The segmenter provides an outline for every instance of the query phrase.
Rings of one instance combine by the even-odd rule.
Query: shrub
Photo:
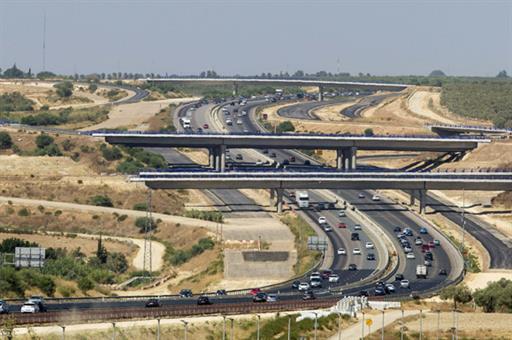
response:
[[[62,146],[65,151],[69,151],[73,149],[75,146],[75,145],[71,140],[67,139],[62,142]]]
[[[59,148],[58,145],[54,144],[51,144],[43,148],[37,149],[36,153],[35,154],[39,156],[45,156],[45,155],[53,157],[56,156],[62,156],[62,153]]]
[[[364,130],[364,135],[367,136],[374,136],[374,132],[373,129],[369,128],[368,128]]]
[[[193,209],[185,211],[184,216],[187,217],[216,222],[221,223],[223,222],[223,216],[221,212],[215,211],[204,211]]]
[[[94,93],[97,89],[99,87],[95,84],[93,83],[89,85],[88,88],[88,89],[90,93]]]
[[[9,133],[4,131],[0,131],[0,149],[7,149],[11,148],[13,144],[12,141],[11,137]]]
[[[7,93],[0,95],[0,112],[26,111],[32,111],[33,109],[34,102],[26,98],[25,96],[18,92],[13,92],[11,93]]]
[[[14,253],[16,247],[39,247],[39,245],[38,244],[34,242],[30,242],[22,239],[16,238],[7,238],[0,243],[0,253]]]
[[[134,203],[133,210],[143,211],[147,211],[147,204],[145,203],[136,203],[135,205]]]
[[[91,205],[92,204],[96,206],[111,207],[113,207],[113,205],[112,200],[107,196],[101,195],[97,195],[90,198]]]
[[[58,96],[62,98],[66,98],[70,97],[73,93],[73,85],[72,83],[68,81],[65,81],[54,85],[54,88],[56,88],[56,92]]]
[[[57,288],[57,291],[64,297],[69,297],[73,295],[76,291],[73,287],[67,286],[61,286]]]
[[[25,217],[30,215],[30,211],[26,208],[23,208],[18,211],[18,216],[20,216]]]
[[[78,280],[78,287],[81,291],[85,292],[94,288],[94,283],[89,277],[85,276]]]
[[[279,133],[287,132],[291,132],[295,131],[295,128],[292,122],[290,121],[286,121],[279,123],[279,124],[276,128],[276,132]]]
[[[136,160],[131,159],[121,162],[117,167],[117,171],[127,174],[135,174],[144,168],[144,164]]]
[[[36,143],[37,147],[41,149],[46,147],[54,143],[54,138],[44,133],[42,133],[36,137]]]
[[[135,226],[139,229],[141,233],[145,232],[147,227],[149,227],[149,230],[155,230],[156,228],[156,224],[154,220],[151,220],[147,217],[138,217],[135,221]]]
[[[119,148],[115,147],[110,148],[104,144],[100,145],[100,149],[104,158],[109,161],[119,160],[123,157],[122,153]]]

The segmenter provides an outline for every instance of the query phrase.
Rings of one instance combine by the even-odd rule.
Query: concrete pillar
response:
[[[357,168],[357,147],[352,147],[351,150],[351,168],[352,170],[356,170]]]
[[[270,190],[269,207],[273,207],[274,205],[275,193],[274,189],[270,189]]]
[[[336,152],[336,166],[338,170],[342,170],[343,168],[344,163],[343,150],[341,149],[337,149]]]
[[[208,150],[209,154],[209,167],[214,168],[215,168],[215,152],[213,148],[209,148]]]
[[[415,202],[415,190],[411,190],[410,193],[410,199],[409,206],[414,206]]]
[[[238,86],[239,87],[238,83],[234,82],[233,85],[233,96],[236,96],[234,97],[238,96],[239,90]]]
[[[220,171],[223,172],[225,171],[226,165],[226,146],[224,145],[220,145],[219,149],[220,167]]]
[[[276,189],[277,207],[277,213],[280,214],[283,212],[283,196],[284,190],[282,189]]]
[[[421,214],[425,214],[426,210],[426,192],[428,191],[421,189],[423,190],[419,190],[419,213]]]
[[[216,171],[220,171],[221,166],[220,151],[218,146],[213,148],[214,152],[215,164],[215,169]]]
[[[318,89],[319,87],[318,101],[322,101],[324,100],[323,96],[323,92],[324,92],[323,86],[319,86]]]
[[[343,150],[342,148],[343,166],[344,170],[347,171],[351,169],[351,162],[352,158],[350,152],[350,148],[344,148]]]

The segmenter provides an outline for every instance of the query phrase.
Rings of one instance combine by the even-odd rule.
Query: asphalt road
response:
[[[395,97],[399,95],[399,93],[393,93],[389,94],[377,95],[365,97],[355,104],[342,110],[340,113],[350,118],[355,118],[360,117],[362,111],[372,106],[375,106],[379,104],[384,100],[388,98]]]
[[[297,119],[314,120],[320,119],[311,112],[311,111],[316,108],[324,106],[337,104],[349,101],[355,99],[352,97],[344,97],[342,98],[338,98],[327,101],[320,102],[316,101],[305,102],[288,106],[278,109],[277,114],[282,117],[289,118]]]

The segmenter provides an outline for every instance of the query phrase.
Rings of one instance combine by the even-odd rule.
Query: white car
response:
[[[300,291],[304,291],[309,290],[310,286],[309,283],[305,282],[301,282],[298,287],[299,292]]]
[[[338,214],[339,217],[345,217],[346,215],[345,211],[344,210],[340,210]]]
[[[352,253],[354,254],[352,255],[361,255],[361,249],[357,248],[354,248]]]
[[[242,113],[242,116],[247,116],[247,111],[244,110],[240,113]]]
[[[337,250],[337,254],[340,255],[346,255],[347,253],[345,249],[344,248],[340,248]]]
[[[243,124],[242,120],[238,119],[236,123],[239,125],[242,125]]]
[[[36,303],[29,301],[27,302],[25,302],[23,306],[21,308],[21,313],[35,313],[39,312],[39,307]]]
[[[322,216],[321,215],[318,219],[318,223],[321,224],[323,224],[327,222],[327,221],[326,217]]]
[[[332,231],[332,227],[326,224],[324,227],[324,231],[326,232],[330,232]]]
[[[321,274],[318,272],[314,272],[312,273],[311,273],[310,277],[310,281],[313,280],[317,279],[321,279]]]
[[[421,238],[417,238],[415,241],[415,245],[422,245],[423,243],[422,239]]]
[[[358,231],[356,230],[362,230],[362,229],[361,225],[357,224],[354,225],[354,230]]]
[[[406,258],[409,259],[415,259],[415,257],[414,253],[410,252],[408,254],[407,252]]]
[[[255,164],[258,165],[263,165],[263,163],[259,158]]]
[[[372,201],[380,201],[380,196],[376,195],[373,195],[372,197]]]
[[[407,246],[405,247],[404,248],[404,252],[408,254],[408,253],[412,253],[412,248]]]
[[[328,282],[332,282],[335,283],[339,282],[339,275],[334,273],[332,274],[330,274],[328,278]]]
[[[366,197],[365,196],[364,193],[359,193],[358,196],[358,198],[362,199]]]
[[[374,244],[371,242],[366,242],[365,246],[367,250],[368,249],[374,249]]]
[[[409,280],[403,279],[405,280],[401,280],[400,283],[401,288],[409,288],[410,286]]]

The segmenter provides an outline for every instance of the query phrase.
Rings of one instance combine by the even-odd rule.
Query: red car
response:
[[[430,248],[429,244],[423,244],[421,248],[421,251],[424,252],[429,251],[430,249]]]
[[[251,289],[249,293],[249,295],[256,296],[254,295],[258,295],[257,294],[262,292],[260,288],[253,288],[255,289]]]
[[[209,127],[209,126],[206,122],[203,126],[203,129],[208,129]]]
[[[431,249],[435,248],[435,244],[434,241],[430,241],[428,244],[430,249]]]
[[[343,229],[347,228],[347,227],[346,223],[342,222],[340,222],[337,224],[338,228],[343,228]]]
[[[328,269],[327,270],[323,270],[321,273],[321,278],[325,280],[327,280],[332,273],[333,273],[332,270]]]

